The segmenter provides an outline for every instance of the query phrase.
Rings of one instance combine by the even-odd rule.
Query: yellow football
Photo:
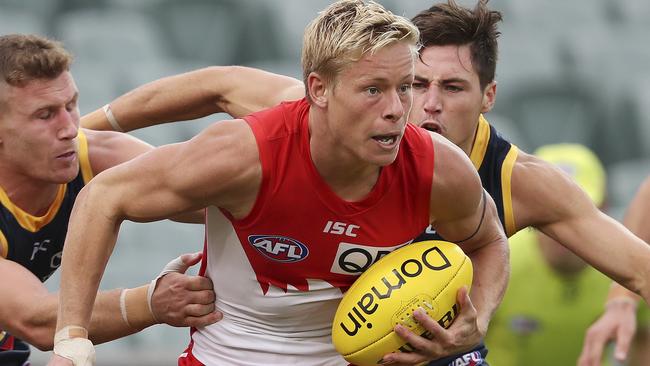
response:
[[[332,326],[332,337],[335,348],[349,362],[358,366],[375,365],[387,354],[395,351],[408,352],[413,348],[393,331],[394,325],[401,324],[417,334],[427,337],[429,333],[412,316],[414,310],[421,308],[446,329],[459,313],[459,307],[456,301],[457,290],[463,286],[471,287],[473,273],[471,261],[457,245],[446,241],[424,241],[410,244],[389,254],[374,264],[359,277],[345,294],[337,309]]]

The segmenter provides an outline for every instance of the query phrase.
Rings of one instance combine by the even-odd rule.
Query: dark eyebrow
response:
[[[465,79],[459,78],[448,78],[450,79],[445,79],[441,82],[444,83],[459,83],[466,84],[469,82]]]
[[[414,81],[428,83],[431,81],[426,78],[418,75],[415,75],[414,80]]]

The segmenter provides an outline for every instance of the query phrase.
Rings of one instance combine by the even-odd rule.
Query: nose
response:
[[[411,98],[404,99],[406,98],[400,95],[397,91],[393,91],[387,96],[388,100],[386,110],[384,114],[384,119],[392,122],[396,122],[400,120],[404,115],[406,110],[410,108]]]
[[[57,136],[59,139],[66,140],[73,139],[77,136],[78,132],[79,124],[79,113],[77,108],[70,111],[64,108],[60,115],[60,126],[57,132]]]
[[[432,84],[427,90],[423,97],[424,98],[424,102],[423,106],[424,110],[427,114],[435,114],[440,112],[442,108],[442,99],[440,98],[440,94],[439,90],[437,86]]]

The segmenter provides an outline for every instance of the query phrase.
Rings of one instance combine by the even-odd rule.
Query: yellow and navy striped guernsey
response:
[[[477,170],[484,188],[493,199],[496,205],[500,221],[508,237],[514,234],[516,230],[512,206],[511,185],[512,172],[518,153],[518,148],[502,137],[488,122],[481,114],[470,156],[470,159]],[[430,240],[438,240],[442,239],[430,225],[415,241]]]
[[[78,193],[93,175],[88,156],[88,147],[85,135],[80,129],[77,139],[77,150],[80,170],[76,178],[66,184],[61,184],[55,199],[44,216],[38,217],[31,215],[12,203],[4,190],[0,186],[0,255],[5,258],[21,265],[29,270],[43,282],[59,267],[69,219],[74,202]]]

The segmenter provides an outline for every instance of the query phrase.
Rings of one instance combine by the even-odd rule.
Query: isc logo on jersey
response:
[[[266,257],[272,260],[282,262],[297,262],[306,258],[309,253],[307,246],[296,240],[288,237],[280,236],[258,235],[250,235],[248,238],[249,243],[259,252]]]

